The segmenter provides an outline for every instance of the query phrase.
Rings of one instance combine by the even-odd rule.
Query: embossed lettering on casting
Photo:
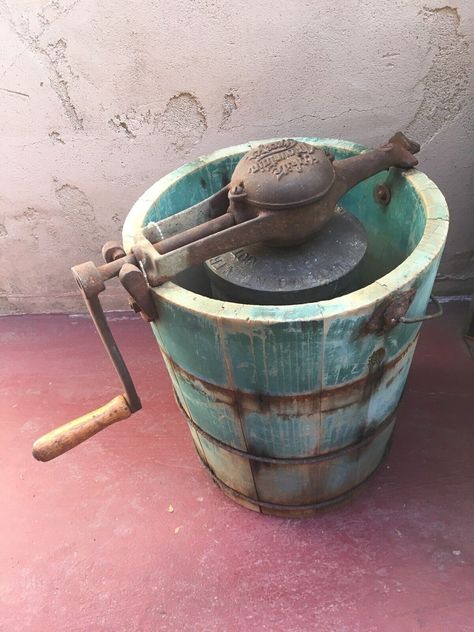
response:
[[[249,153],[246,159],[252,163],[248,169],[248,173],[267,172],[274,175],[278,179],[294,171],[301,173],[304,167],[311,165],[319,161],[315,153],[315,148],[304,145],[294,140],[281,140],[261,147]]]

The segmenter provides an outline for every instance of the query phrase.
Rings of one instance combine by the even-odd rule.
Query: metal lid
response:
[[[324,196],[334,182],[335,174],[331,161],[324,151],[309,144],[291,139],[285,139],[276,142],[260,145],[245,154],[235,168],[231,182],[231,188],[243,185],[249,204],[275,209],[306,205]]]
[[[365,230],[360,221],[352,215],[338,208],[332,219],[310,240],[299,246],[288,248],[277,248],[262,244],[257,244],[240,248],[208,260],[205,265],[212,284],[214,298],[252,304],[268,304],[272,305],[293,304],[329,299],[356,288],[359,278],[359,267],[367,248],[367,238]]]

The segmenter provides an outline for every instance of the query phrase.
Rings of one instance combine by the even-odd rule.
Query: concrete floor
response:
[[[110,399],[120,391],[109,362],[89,321],[83,317],[53,316],[8,317],[0,320],[1,364],[0,368],[1,416],[0,629],[9,632],[115,632],[154,631],[231,632],[239,630],[278,632],[474,631],[474,365],[460,337],[468,303],[448,304],[445,317],[424,325],[400,411],[391,452],[385,464],[349,505],[307,520],[286,520],[259,515],[233,504],[215,487],[197,460],[186,425],[173,401],[170,384],[150,330],[140,319],[118,313],[111,323],[134,376],[145,410],[111,428],[56,461],[41,465],[30,458],[30,444],[39,434]]]

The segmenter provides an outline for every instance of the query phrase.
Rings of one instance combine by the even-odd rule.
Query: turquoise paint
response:
[[[358,399],[357,401],[344,407],[326,411],[322,415],[324,421],[321,425],[321,429],[319,451],[321,455],[354,443],[360,438],[361,432],[361,428],[364,428],[367,417],[368,402]]]
[[[168,367],[183,408],[206,433],[242,452],[241,456],[229,453],[193,429],[192,435],[201,457],[224,484],[255,500],[288,505],[287,510],[262,507],[261,511],[284,515],[292,512],[291,505],[320,503],[342,495],[364,480],[379,464],[394,425],[385,421],[395,411],[407,377],[420,325],[399,325],[385,334],[364,334],[362,329],[378,304],[394,294],[413,288],[417,291],[407,315],[424,314],[445,242],[448,224],[447,206],[439,190],[425,175],[417,171],[403,172],[392,169],[359,184],[342,198],[342,206],[362,220],[369,237],[369,254],[365,267],[366,287],[330,301],[290,306],[249,306],[218,301],[169,282],[153,290],[160,317],[152,326],[159,343],[172,360]],[[222,150],[172,172],[147,191],[131,210],[124,228],[124,245],[130,249],[136,232],[149,221],[162,219],[193,205],[220,188],[237,162],[252,144]],[[364,148],[344,141],[303,139],[333,151],[337,159],[360,153]],[[246,458],[245,452],[278,459],[332,455],[328,460],[316,460],[308,464],[264,463]],[[376,183],[388,182],[393,193],[389,207],[382,207],[372,196]],[[372,443],[348,454],[344,450],[374,431]],[[375,361],[385,367],[375,383],[371,383]]]
[[[245,413],[242,420],[244,433],[255,453],[265,456],[275,456],[279,458],[290,458],[296,456],[312,456],[319,450],[320,440],[320,415],[319,410],[311,414],[300,414],[296,411],[291,415],[282,415],[274,412],[270,415],[254,411]]]
[[[402,363],[393,370],[385,375],[372,395],[368,404],[366,428],[368,429],[378,424],[380,419],[384,419],[395,410],[403,391],[406,381],[415,349],[415,345],[412,343],[410,350]]]
[[[217,384],[228,386],[225,374],[224,354],[220,345],[218,330],[212,322],[201,318],[197,314],[165,304],[160,310],[160,319],[152,324],[152,328],[160,344],[174,360],[177,364],[198,377],[212,381]]]
[[[234,327],[222,326],[228,361],[232,374],[235,388],[244,391],[278,395],[313,392],[321,387],[321,373],[313,359],[320,357],[322,353],[323,325],[321,321],[297,323],[273,323],[259,327],[252,326],[237,332],[233,331]]]
[[[183,399],[188,412],[197,425],[201,427],[204,431],[216,437],[220,436],[225,437],[227,443],[233,447],[243,450],[247,448],[241,432],[240,424],[236,421],[235,412],[232,407],[228,403],[221,401],[216,401],[216,398],[199,386],[199,383],[192,383],[184,377],[175,373],[175,376],[180,395]]]
[[[254,479],[251,468],[248,461],[245,457],[236,455],[228,452],[217,447],[200,434],[199,440],[207,462],[211,465],[213,473],[226,485],[234,488],[235,480],[239,480],[239,491],[246,496],[254,499],[258,499],[255,487]]]

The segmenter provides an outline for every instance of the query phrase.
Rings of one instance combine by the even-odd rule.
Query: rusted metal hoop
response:
[[[197,450],[195,450],[202,464],[206,469],[216,484],[225,492],[230,495],[261,508],[286,512],[320,510],[338,505],[351,498],[357,490],[373,476],[375,475],[383,463],[390,449],[391,443],[391,437],[388,442],[383,455],[379,463],[369,475],[348,491],[333,498],[316,503],[293,505],[280,504],[271,502],[258,500],[239,492],[226,484],[220,479],[216,475],[206,462],[203,459]]]
[[[289,457],[285,458],[267,457],[253,454],[239,449],[229,445],[216,438],[205,431],[191,419],[184,409],[179,399],[175,390],[174,391],[175,399],[188,424],[208,441],[221,448],[238,456],[254,461],[274,464],[289,465],[312,464],[324,461],[336,459],[342,454],[348,453],[358,450],[374,440],[380,434],[395,421],[395,411],[389,415],[376,427],[357,442],[333,451],[309,457]]]

